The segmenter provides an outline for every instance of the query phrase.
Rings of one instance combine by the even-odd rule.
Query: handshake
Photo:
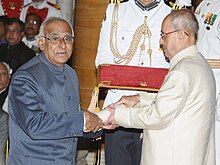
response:
[[[138,95],[134,95],[132,96],[122,96],[120,100],[106,107],[102,110],[98,112],[95,112],[95,106],[96,104],[93,98],[91,100],[90,105],[87,112],[86,110],[85,112],[86,124],[86,128],[84,131],[84,132],[88,132],[92,131],[95,132],[101,129],[114,129],[118,127],[119,126],[115,118],[115,112],[117,108],[121,108],[119,109],[133,107],[140,101],[140,96]]]

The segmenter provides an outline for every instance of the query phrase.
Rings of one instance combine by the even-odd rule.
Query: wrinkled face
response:
[[[6,28],[6,39],[9,45],[14,45],[20,42],[23,36],[24,32],[21,32],[21,30],[19,24],[20,23],[14,23],[10,25],[7,25]]]
[[[53,21],[46,25],[44,29],[44,35],[45,36],[38,38],[38,42],[45,55],[49,61],[55,65],[59,66],[63,66],[71,56],[73,48],[73,41],[72,32],[70,27],[68,23],[61,21]]]
[[[7,71],[7,68],[4,66],[6,65],[0,64],[0,91],[1,91],[6,88],[9,83],[10,79],[10,77]]]
[[[28,37],[33,37],[37,35],[38,35],[40,26],[40,21],[38,17],[34,15],[30,15],[26,18],[25,23],[25,35]]]
[[[167,20],[164,20],[162,24],[161,33],[160,44],[167,59],[168,57],[169,61],[171,60],[173,56],[177,53],[177,50],[176,50],[178,46],[178,39],[177,41],[178,33],[179,31],[174,29],[170,24],[170,20],[169,19],[165,19]]]

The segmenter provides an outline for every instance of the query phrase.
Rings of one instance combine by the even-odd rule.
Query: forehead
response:
[[[26,20],[39,20],[39,18],[35,15],[31,15],[27,16]]]
[[[12,25],[8,25],[5,27],[10,28],[16,28],[20,29],[20,27],[19,23],[15,22],[15,23],[10,24]]]
[[[171,26],[170,20],[171,19],[167,18],[163,21],[162,26],[162,30],[165,29],[169,29]]]
[[[49,34],[67,34],[72,35],[71,27],[70,26],[67,22],[61,21],[54,21],[50,22],[46,25],[44,29],[44,33]]]

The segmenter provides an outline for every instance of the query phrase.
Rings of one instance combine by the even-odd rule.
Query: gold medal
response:
[[[8,9],[9,8],[11,10],[15,10],[17,7],[15,3],[16,2],[10,2],[9,5]]]

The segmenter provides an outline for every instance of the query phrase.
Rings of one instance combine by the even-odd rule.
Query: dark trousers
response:
[[[140,134],[143,130],[133,129],[127,129],[120,127],[118,129],[111,131],[106,131],[105,134],[105,161],[106,165],[140,165],[141,154],[142,140],[141,138],[140,140]]]

